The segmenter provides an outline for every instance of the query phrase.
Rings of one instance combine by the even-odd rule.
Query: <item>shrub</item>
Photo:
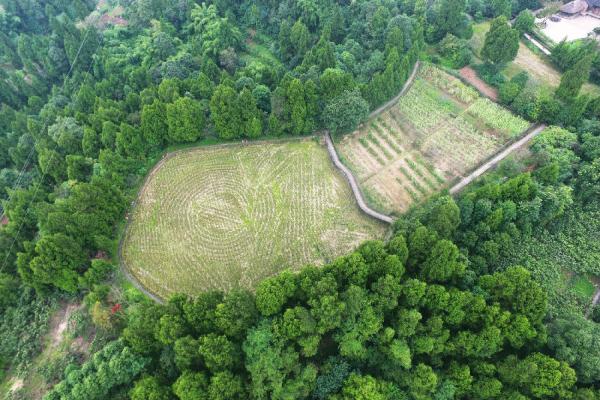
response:
[[[513,101],[519,94],[521,91],[519,85],[511,81],[501,84],[499,90],[499,96],[500,100],[503,104],[510,105]]]
[[[513,26],[522,34],[526,32],[531,32],[534,27],[535,23],[535,17],[530,10],[523,10],[517,16]]]
[[[470,63],[472,55],[466,40],[457,38],[457,37],[451,34],[447,34],[439,45],[439,52],[449,63],[450,67],[457,69],[461,68]]]

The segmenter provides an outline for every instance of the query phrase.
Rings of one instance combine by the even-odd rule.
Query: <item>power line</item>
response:
[[[67,74],[66,74],[61,87],[61,93],[64,89],[67,81],[71,73],[79,58],[80,53],[84,45],[87,40],[89,33],[92,29],[88,29],[80,45],[73,61]],[[1,268],[0,269],[0,273],[2,273],[6,266],[8,259],[17,240],[25,221],[22,221],[19,226],[15,235],[7,252]],[[46,172],[42,171],[42,175],[40,179],[39,179],[35,188],[34,193],[28,205],[25,209],[27,214],[28,214],[34,200],[35,200],[40,187],[46,175]],[[100,46],[100,41],[96,47],[92,54],[94,54]],[[47,129],[47,121],[43,130]],[[32,152],[35,148],[35,142],[33,147]],[[88,68],[89,73],[90,68]],[[99,20],[99,17],[96,19]],[[53,153],[51,157],[54,155]],[[91,67],[91,61],[90,64]]]
[[[10,203],[12,199],[15,190],[20,186],[21,182],[22,179],[29,165],[29,161],[31,157],[35,151],[35,146],[32,146],[32,148],[29,153],[21,169],[13,186],[14,186],[13,190],[8,193],[8,197],[7,202]],[[0,215],[0,219],[1,221],[6,213],[3,207],[2,213]]]
[[[26,170],[29,165],[29,161],[31,157],[35,151],[35,143],[31,149],[23,166],[13,186],[14,186],[13,191],[9,192],[9,197],[7,201],[9,203],[11,202],[14,192],[20,185],[23,176]],[[65,76],[63,83],[61,87],[61,91],[64,90],[65,85],[67,80],[73,69],[77,61],[84,44],[91,29],[87,29],[83,39],[79,47],[74,59],[73,63],[70,65],[69,70]],[[0,222],[6,214],[6,212],[3,207],[2,213],[0,215]],[[92,63],[90,63],[90,66],[87,71],[89,73]],[[47,128],[47,124],[44,127],[45,130]],[[99,45],[95,49],[94,54],[97,49]],[[96,22],[99,18],[97,16]]]

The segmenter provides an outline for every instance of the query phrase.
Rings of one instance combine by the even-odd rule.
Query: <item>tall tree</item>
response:
[[[466,4],[465,0],[436,0],[428,15],[428,28],[427,26],[429,40],[433,41],[437,41],[443,38],[446,34],[451,33],[459,37],[463,36],[467,19],[465,14]]]
[[[215,125],[216,131],[221,138],[228,139],[232,139],[240,136],[243,128],[239,109],[238,96],[234,89],[229,86],[221,84],[216,87],[210,102],[211,117]]]
[[[500,16],[492,21],[490,29],[486,34],[483,47],[481,53],[482,57],[488,62],[497,65],[503,64],[513,60],[517,54],[519,46],[519,35],[518,31],[510,26],[504,16]]]
[[[256,100],[249,89],[244,88],[239,95],[238,102],[243,135],[250,138],[255,138],[261,135],[262,131],[262,112],[260,112],[257,106]]]
[[[593,55],[589,55],[578,61],[571,70],[570,69],[563,74],[559,87],[556,91],[556,95],[565,100],[575,98],[578,94],[583,84],[588,81],[593,60]]]
[[[369,110],[368,103],[362,97],[359,91],[356,89],[352,91],[344,91],[342,94],[328,102],[323,112],[323,121],[326,127],[333,133],[340,133],[355,130],[359,123],[366,119]]]
[[[199,139],[202,135],[205,124],[205,120],[204,111],[199,102],[188,97],[180,97],[171,104],[167,104],[166,109],[168,128],[168,136],[171,143],[193,142]]]
[[[151,104],[143,105],[141,116],[141,128],[145,141],[152,146],[161,146],[164,142],[166,138],[168,130],[166,108],[164,104],[157,99]]]

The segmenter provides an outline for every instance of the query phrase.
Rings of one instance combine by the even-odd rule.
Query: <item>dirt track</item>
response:
[[[545,123],[533,126],[528,133],[518,140],[503,150],[479,167],[469,175],[464,178],[450,189],[450,193],[454,195],[491,168],[496,165],[514,151],[527,143],[542,132],[546,127]]]
[[[487,97],[494,101],[498,101],[498,94],[496,90],[481,79],[479,77],[475,71],[469,66],[466,66],[459,70],[460,75],[479,91]]]
[[[585,316],[588,318],[596,305],[600,302],[600,289],[596,289],[591,305],[586,312]]]

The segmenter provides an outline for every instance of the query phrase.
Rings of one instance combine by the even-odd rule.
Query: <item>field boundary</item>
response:
[[[543,52],[546,56],[550,56],[551,55],[551,51],[544,46],[544,45],[527,33],[524,33],[524,37],[528,40],[535,46]]]
[[[385,223],[391,224],[395,221],[391,216],[378,212],[369,207],[362,193],[355,177],[349,168],[341,162],[333,141],[328,130],[325,134],[326,145],[331,159],[336,168],[341,171],[350,185],[359,208],[366,214]],[[420,61],[417,60],[407,80],[399,93],[394,97],[373,111],[368,115],[367,120],[371,120],[395,105],[400,99],[410,88],[415,79],[420,67]]]
[[[504,108],[504,106],[498,102],[498,100],[491,97],[486,93],[479,88],[466,78],[460,74],[460,70],[454,70],[438,64],[434,64],[436,67],[441,69],[445,72],[454,77],[460,81],[467,86],[477,91],[479,95],[497,104],[498,104]],[[481,79],[477,73],[477,71],[473,70],[477,75],[478,79],[482,80],[484,84],[488,84]]]
[[[137,193],[128,210],[127,215],[132,215],[137,205],[137,201],[146,189],[149,181],[164,164],[168,160],[175,156],[183,153],[197,151],[207,148],[246,146],[269,143],[280,143],[311,140],[321,135],[315,134],[296,138],[290,137],[278,139],[243,141],[216,144],[208,146],[198,146],[165,152],[161,158],[150,170],[146,175]],[[349,183],[354,196],[361,211],[372,217],[389,224],[393,223],[394,219],[387,215],[382,214],[368,207],[357,184],[355,177],[347,167],[341,162],[329,133],[324,134],[327,149],[334,166],[343,173]],[[128,269],[122,255],[123,245],[130,232],[131,218],[128,217],[118,245],[118,252],[119,266],[126,279],[132,283],[136,288],[156,302],[163,304],[164,300],[145,287]],[[410,87],[414,81],[420,66],[421,61],[417,60],[410,75],[399,94],[369,114],[368,119],[375,117],[397,103]]]
[[[336,168],[337,168],[343,173],[351,187],[353,193],[359,207],[363,212],[372,217],[389,224],[393,223],[394,219],[387,215],[377,212],[369,207],[364,199],[357,182],[356,179],[352,173],[340,160],[330,135],[328,131],[325,135],[325,139],[328,151],[331,159]]]
[[[526,144],[541,133],[546,128],[546,124],[538,124],[530,127],[517,140],[509,142],[500,150],[477,167],[475,170],[455,184],[449,189],[449,194],[455,194],[459,192],[464,188],[490,169],[495,166],[514,151]]]

